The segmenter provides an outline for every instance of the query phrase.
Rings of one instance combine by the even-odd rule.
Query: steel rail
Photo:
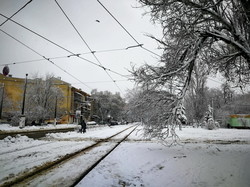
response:
[[[135,126],[131,126],[107,138],[101,139],[96,142],[93,144],[77,151],[67,154],[64,156],[58,159],[53,161],[47,162],[40,166],[36,166],[32,168],[28,171],[23,173],[16,177],[7,181],[2,184],[0,184],[0,187],[9,186],[18,186],[23,183],[31,180],[41,175],[41,173],[47,172],[55,168],[61,164],[65,163],[77,157],[83,153],[85,153],[98,146],[105,142],[107,142],[116,136]],[[134,131],[137,127],[137,126],[132,130]],[[119,141],[117,146],[120,144]],[[78,178],[77,181],[81,179],[79,178]],[[129,136],[132,132],[132,131],[129,134]],[[86,175],[82,175],[80,176],[84,176]],[[88,170],[87,174],[89,172]]]

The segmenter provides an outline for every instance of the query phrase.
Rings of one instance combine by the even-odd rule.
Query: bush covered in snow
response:
[[[21,136],[19,133],[18,135],[14,136],[16,137],[8,136],[2,140],[1,141],[5,142],[7,145],[12,144],[16,144],[26,142],[30,142],[34,140],[26,136]]]

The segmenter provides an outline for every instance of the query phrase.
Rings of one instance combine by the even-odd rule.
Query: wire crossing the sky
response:
[[[101,53],[110,52],[123,51],[137,47],[140,47],[137,45],[135,46],[129,46],[125,48],[109,49],[101,50],[97,51],[87,52],[75,54],[73,54],[65,56],[50,57],[49,59],[53,60],[56,59],[60,59],[65,58],[76,57],[74,56],[79,57],[81,55],[91,54],[92,52],[95,53]],[[26,63],[37,62],[45,60],[42,58],[43,59],[38,59],[30,60],[15,62],[10,63],[0,64],[0,66],[10,65]],[[121,75],[124,77],[126,77],[126,75]],[[6,32],[4,31],[2,30],[2,32]]]
[[[78,81],[90,89],[92,89],[92,88],[77,78],[62,68],[53,62],[51,59],[47,58],[38,52],[27,45],[11,35],[1,29],[0,30],[0,31],[7,35],[8,36],[24,46],[35,53],[40,56],[45,60],[46,60],[51,63],[58,68],[64,72]]]
[[[119,73],[103,66],[94,62],[84,58],[78,55],[77,55],[71,51],[54,42],[38,33],[17,22],[12,19],[9,18],[10,21],[25,29],[34,34],[45,40],[54,45],[60,48],[65,51],[66,51],[72,55],[77,57],[92,64],[97,66],[101,68],[116,74],[127,78],[126,76]],[[8,17],[0,13],[1,16],[6,18],[7,20],[8,18]]]
[[[19,10],[9,17],[6,16],[0,13],[0,15],[6,19],[0,26],[4,25],[7,21],[14,23],[26,30],[59,48],[69,53],[67,56],[52,57],[50,58],[44,56],[33,49],[27,45],[10,35],[6,32],[2,30],[1,31],[13,39],[17,41],[27,48],[29,49],[41,57],[43,57],[40,59],[30,60],[19,62],[15,62],[11,64],[26,63],[33,62],[37,62],[45,60],[51,63],[56,66],[63,71],[68,74],[75,79],[79,81],[79,80],[68,72],[63,69],[52,61],[54,59],[76,57],[87,62],[99,67],[103,69],[118,88],[121,92],[121,90],[116,83],[116,80],[113,79],[109,73],[110,72],[126,78],[126,79],[130,79],[128,75],[123,75],[117,72],[103,66],[99,59],[97,58],[96,53],[107,52],[126,50],[139,47],[151,53],[160,57],[161,56],[153,52],[148,49],[143,47],[143,44],[139,43],[136,39],[116,18],[99,0],[97,0],[98,2],[120,26],[133,40],[136,44],[137,45],[132,45],[125,48],[117,49],[112,49],[102,50],[98,51],[92,50],[86,41],[81,34],[77,29],[66,13],[59,4],[57,0],[55,0],[56,3],[61,10],[65,16],[77,33],[81,39],[85,44],[89,50],[91,52],[85,53],[79,53],[77,54],[66,48],[62,45],[59,44],[48,38],[29,28],[14,20],[13,19],[14,16],[34,0],[29,0],[26,4],[19,9]],[[80,56],[86,54],[92,54],[98,63],[95,62],[82,57],[83,56]],[[87,85],[80,81],[83,84],[88,87]]]
[[[112,18],[116,21],[129,36],[136,42],[138,46],[139,46],[143,49],[159,57],[161,57],[161,56],[146,48],[142,46],[143,45],[139,43],[133,36],[121,23],[106,7],[98,0],[97,1],[105,10]]]
[[[56,3],[65,16],[72,26],[82,40],[90,51],[91,53],[97,61],[103,68],[103,69],[110,78],[114,83],[118,89],[122,92],[122,91],[115,81],[107,71],[102,64],[93,51],[88,44],[84,39],[73,23],[67,15],[66,13],[56,0],[55,1]]]
[[[0,27],[6,23],[7,21],[13,17],[23,9],[30,3],[33,1],[31,0],[29,1],[17,11],[11,16],[4,21],[4,22],[0,24]]]
[[[122,25],[110,11],[98,0],[97,0],[98,2],[110,15],[123,29],[139,46],[141,44],[131,35],[133,34],[129,34],[131,33]]]

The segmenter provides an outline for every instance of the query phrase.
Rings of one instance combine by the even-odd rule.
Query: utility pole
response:
[[[214,121],[214,102],[212,97],[212,117]]]
[[[2,88],[1,86],[2,90],[2,91],[0,103],[0,121],[2,118],[2,111],[3,105],[4,91],[4,83],[2,83]]]
[[[24,89],[23,97],[22,110],[19,124],[19,128],[24,128],[25,124],[25,117],[24,112],[25,104],[25,100],[27,85],[27,80],[28,74],[26,74],[25,82]]]
[[[56,94],[55,103],[55,107],[54,120],[54,124],[55,126],[57,122],[56,118],[57,114],[57,96]]]

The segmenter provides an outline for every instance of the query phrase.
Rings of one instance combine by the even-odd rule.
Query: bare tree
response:
[[[39,121],[39,123],[43,123],[45,119],[54,119],[55,109],[56,105],[60,106],[60,104],[63,100],[63,94],[60,88],[55,85],[55,79],[53,75],[46,75],[45,80],[41,78],[34,78],[28,85],[25,106],[26,104],[26,115],[29,121]],[[60,116],[60,110],[59,106],[57,110],[58,116]]]
[[[215,73],[219,71],[227,80],[235,84],[236,86],[249,84],[250,80],[250,8],[248,0],[138,0],[142,5],[150,8],[150,13],[154,22],[158,22],[162,25],[163,31],[163,39],[158,39],[153,36],[149,36],[158,41],[161,48],[164,50],[159,64],[155,66],[146,64],[137,68],[133,67],[132,73],[136,82],[147,90],[169,90],[175,88],[173,92],[176,97],[175,107],[181,104],[190,84],[195,67],[200,65],[196,62],[201,62],[207,66],[206,74]]]
[[[188,108],[187,112],[187,116],[189,120],[192,124],[194,122],[196,123],[192,125],[196,125],[199,126],[202,122],[204,116],[207,109],[208,104],[207,97],[208,88],[206,87],[207,75],[208,68],[207,68],[206,64],[199,62],[201,61],[196,61],[196,66],[195,64],[194,69],[190,84],[189,89],[185,97],[185,104],[186,108]]]
[[[91,91],[91,96],[94,100],[93,109],[94,109],[93,113],[95,116],[99,116],[102,120],[103,121],[107,121],[109,117],[112,118],[114,119],[112,120],[121,120],[125,105],[125,101],[124,100],[120,95],[119,93],[112,94],[111,92],[107,91],[101,91],[99,92],[95,89]]]
[[[162,141],[163,144],[168,144],[168,138],[173,138],[171,144],[176,142],[178,140],[178,136],[175,132],[175,127],[179,126],[180,130],[183,123],[186,123],[185,109],[182,104],[183,102],[176,99],[176,95],[172,94],[168,91],[160,90],[145,90],[137,88],[136,90],[137,91],[133,90],[129,93],[127,106],[128,113],[130,118],[134,120],[141,121],[144,126],[144,136],[147,138],[156,138]]]
[[[150,12],[154,21],[160,22],[163,28],[164,39],[160,40],[150,36],[157,40],[162,46],[164,50],[162,58],[162,65],[155,67],[146,65],[139,68],[135,76],[138,81],[149,81],[163,84],[172,77],[185,75],[186,79],[184,87],[190,82],[192,71],[198,58],[207,64],[210,70],[216,71],[220,70],[227,79],[237,84],[249,83],[250,55],[250,20],[249,13],[250,9],[248,1],[244,0],[192,0],[138,0],[144,5],[150,7]]]

